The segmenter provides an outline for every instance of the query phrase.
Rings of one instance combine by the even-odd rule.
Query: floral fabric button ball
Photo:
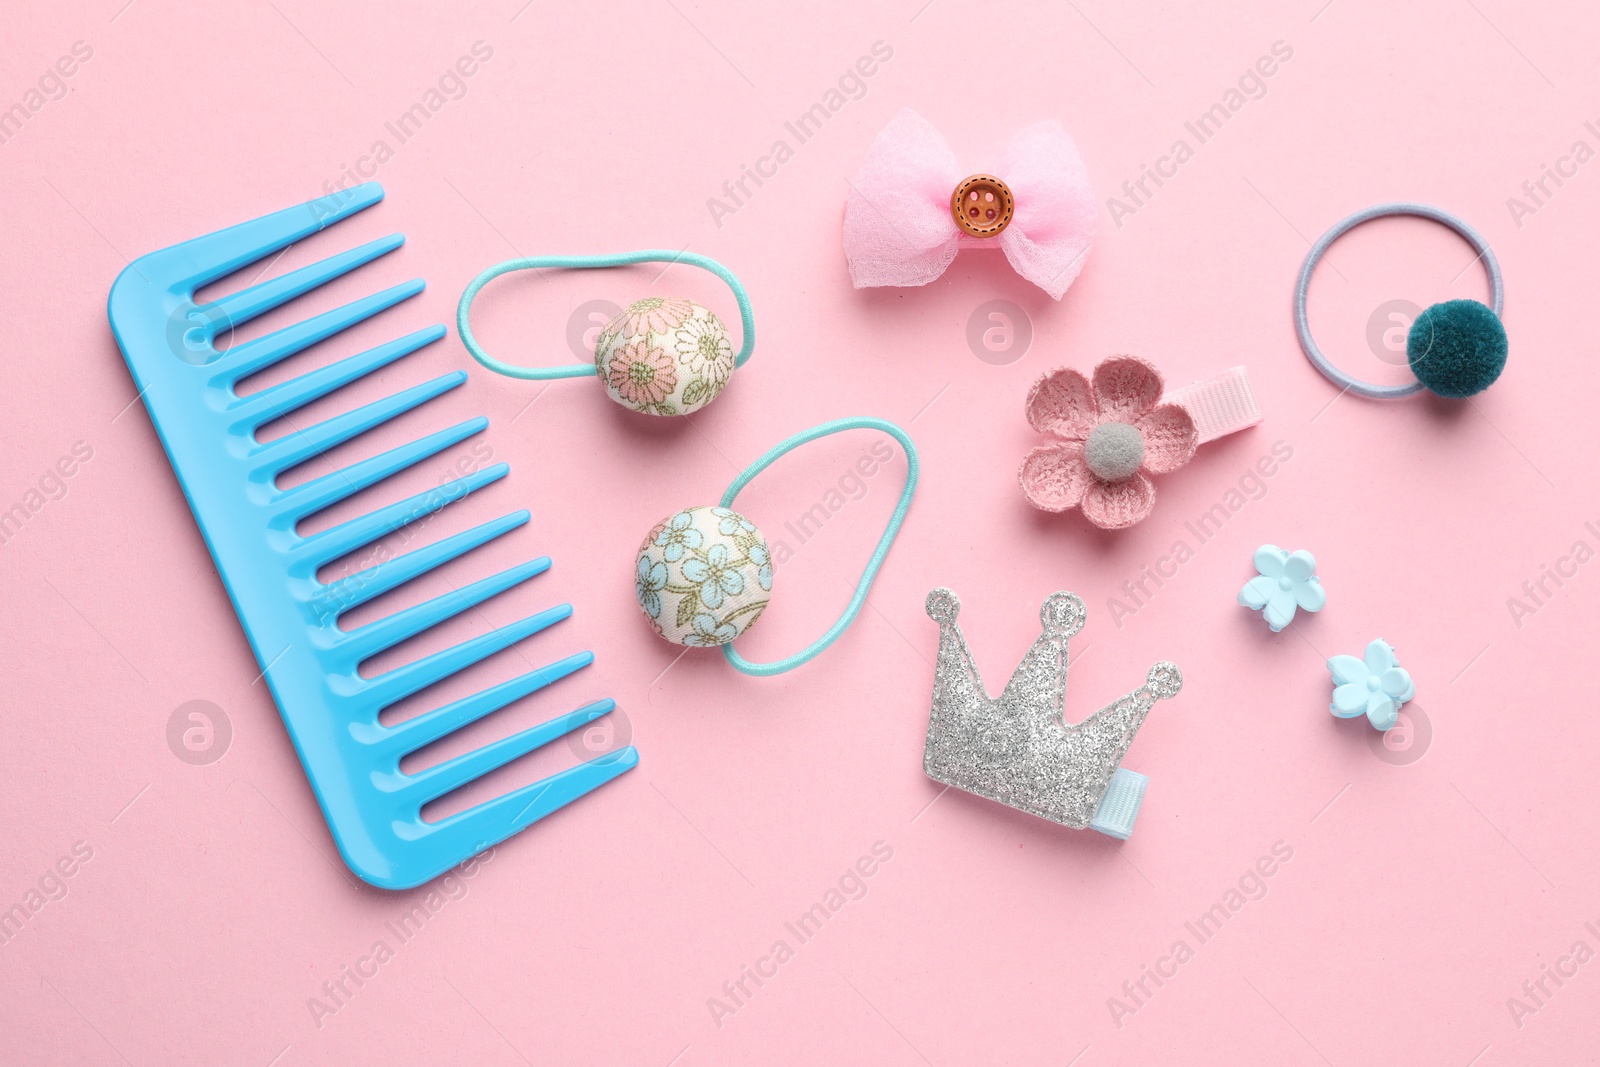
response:
[[[652,297],[634,302],[610,321],[597,337],[595,361],[599,376],[611,399],[633,410],[657,416],[673,416],[691,413],[709,404],[723,389],[735,367],[735,356],[723,323],[713,312],[696,302],[678,298]]]
[[[768,604],[774,575],[769,544],[756,526],[740,514],[722,506],[686,508],[655,525],[640,547],[635,569],[636,598],[658,635],[675,644],[703,647],[727,645],[751,627]]]

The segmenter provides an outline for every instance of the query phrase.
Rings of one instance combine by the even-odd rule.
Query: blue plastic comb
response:
[[[614,701],[600,701],[411,775],[400,771],[401,758],[593,662],[587,650],[390,727],[379,723],[380,711],[571,615],[563,604],[370,679],[358,674],[361,662],[549,568],[549,558],[534,560],[347,632],[337,626],[339,615],[529,521],[520,510],[328,584],[317,580],[317,569],[506,475],[504,462],[307,537],[296,526],[310,516],[483,430],[487,418],[469,420],[287,490],[275,485],[280,474],[467,381],[461,369],[266,443],[256,440],[259,427],[446,336],[443,325],[430,327],[241,398],[234,389],[240,380],[423,291],[423,280],[407,282],[218,353],[214,337],[397,248],[404,236],[388,236],[201,306],[193,301],[197,290],[381,200],[382,188],[370,183],[143,256],[122,272],[111,289],[107,310],[115,335],[269,685],[342,855],[353,872],[378,887],[415,887],[637,765],[637,751],[628,746],[433,823],[421,819],[423,805],[609,712]]]

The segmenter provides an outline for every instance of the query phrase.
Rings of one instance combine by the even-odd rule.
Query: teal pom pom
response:
[[[1508,348],[1507,337],[1500,319],[1491,308],[1475,300],[1461,299],[1434,304],[1417,317],[1408,334],[1407,354],[1411,369],[1421,383],[1436,395],[1452,398],[1468,397],[1483,391],[1499,377],[1505,365]]]

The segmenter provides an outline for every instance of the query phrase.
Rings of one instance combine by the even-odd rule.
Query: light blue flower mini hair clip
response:
[[[1385,732],[1396,724],[1401,705],[1414,697],[1415,688],[1408,672],[1397,666],[1393,648],[1382,639],[1375,639],[1367,646],[1363,660],[1347,655],[1335,655],[1327,661],[1335,685],[1330,711],[1339,718],[1355,718],[1365,713],[1374,728]]]
[[[1292,622],[1298,607],[1312,613],[1321,610],[1326,601],[1326,595],[1315,573],[1315,558],[1304,549],[1289,553],[1268,543],[1255,550],[1253,561],[1258,575],[1247,582],[1238,594],[1238,603],[1253,610],[1259,610],[1272,630],[1279,633]]]

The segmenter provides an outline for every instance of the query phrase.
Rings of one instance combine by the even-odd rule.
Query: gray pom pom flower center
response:
[[[1093,428],[1085,443],[1084,459],[1091,473],[1102,482],[1123,482],[1137,473],[1143,463],[1145,448],[1143,436],[1135,426],[1120,422],[1107,422]]]

